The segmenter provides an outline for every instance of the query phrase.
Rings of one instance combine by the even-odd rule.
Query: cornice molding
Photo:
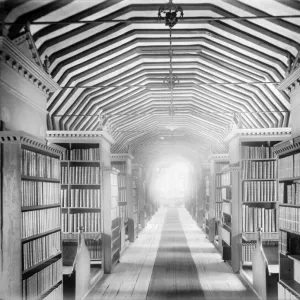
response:
[[[300,136],[299,136],[292,139],[285,141],[282,142],[275,145],[274,144],[273,151],[274,153],[279,156],[283,155],[288,154],[297,150],[300,150]]]
[[[131,154],[127,153],[111,153],[111,161],[116,162],[121,161],[119,162],[124,162],[128,159],[133,160],[134,157]]]
[[[228,160],[229,162],[229,153],[221,153],[219,154],[210,154],[208,158],[209,161],[214,160],[219,161],[222,160],[220,161]]]
[[[40,90],[45,94],[48,95],[60,89],[60,86],[44,71],[37,65],[35,64],[19,50],[17,46],[5,36],[0,36],[0,62],[4,63],[21,76],[28,80],[29,82]]]
[[[225,139],[225,141],[229,142],[231,140],[236,137],[242,137],[251,136],[255,137],[259,136],[287,138],[291,137],[291,128],[287,127],[282,127],[284,128],[273,128],[245,129],[237,129],[230,133]]]
[[[19,92],[18,91],[16,88],[10,85],[5,82],[0,80],[0,85],[1,85],[8,91],[12,94],[13,94],[19,99],[25,103],[36,109],[45,114],[47,114],[47,110],[42,108],[42,107],[38,105],[33,101],[25,95]]]
[[[65,150],[64,148],[56,145],[48,145],[46,140],[44,141],[33,136],[25,132],[21,131],[3,131],[1,132],[0,133],[0,143],[7,144],[21,144],[32,147],[37,148],[43,151],[52,152],[52,153],[57,155],[61,155]]]
[[[119,170],[111,166],[103,166],[101,169],[104,171],[110,172],[110,173],[118,175],[120,172]]]
[[[300,83],[300,67],[298,67],[295,71],[287,76],[277,87],[278,90],[285,90],[289,93],[290,93],[298,87],[299,87]]]
[[[109,144],[113,144],[115,142],[113,138],[105,131],[62,131],[56,130],[58,131],[47,131],[47,140],[52,143],[62,143],[62,142],[66,143],[70,142],[85,143],[100,143],[102,139],[106,140]]]

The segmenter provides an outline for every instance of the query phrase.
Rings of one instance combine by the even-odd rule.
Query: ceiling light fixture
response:
[[[170,89],[171,95],[171,101],[169,109],[169,114],[170,114],[172,118],[170,126],[174,126],[174,121],[173,119],[175,110],[173,104],[173,90],[175,86],[179,84],[179,78],[175,75],[173,73],[172,60],[173,56],[172,41],[172,27],[173,27],[177,24],[178,20],[178,18],[183,18],[183,11],[182,7],[173,3],[172,0],[169,0],[169,3],[160,7],[158,11],[158,18],[160,19],[164,19],[165,21],[165,25],[169,27],[169,31],[170,49],[169,47],[170,64],[169,75],[166,76],[164,80],[164,84]]]

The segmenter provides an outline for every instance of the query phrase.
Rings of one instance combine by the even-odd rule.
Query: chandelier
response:
[[[183,10],[180,5],[176,5],[170,0],[169,3],[160,7],[158,11],[158,16],[159,20],[163,19],[165,22],[165,26],[169,26],[169,32],[170,50],[169,48],[170,64],[169,73],[164,79],[164,85],[170,90],[171,94],[171,101],[170,105],[168,109],[170,117],[172,118],[171,123],[173,129],[174,122],[173,117],[175,113],[175,109],[173,103],[173,90],[175,86],[179,84],[179,78],[173,74],[173,68],[172,64],[173,60],[172,37],[172,29],[177,23],[179,18],[183,18]],[[170,131],[173,132],[174,129]]]

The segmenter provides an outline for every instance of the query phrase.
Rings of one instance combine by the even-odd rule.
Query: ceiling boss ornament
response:
[[[178,23],[178,18],[183,18],[183,10],[181,7],[181,6],[173,4],[172,0],[169,0],[169,3],[164,5],[159,8],[158,14],[158,18],[160,19],[164,19],[165,21],[165,25],[171,28]]]

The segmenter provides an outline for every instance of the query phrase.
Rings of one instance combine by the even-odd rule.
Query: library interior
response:
[[[165,300],[170,299],[179,300],[289,300],[300,299],[300,2],[295,0],[0,0],[0,300]]]

